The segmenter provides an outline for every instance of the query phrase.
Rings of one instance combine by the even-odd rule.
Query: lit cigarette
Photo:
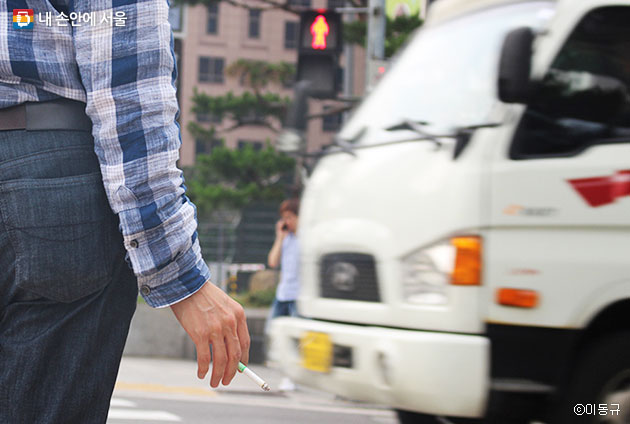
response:
[[[269,391],[270,389],[269,385],[255,373],[240,362],[239,361],[238,367],[239,371],[243,373],[247,376],[258,385],[265,391]]]

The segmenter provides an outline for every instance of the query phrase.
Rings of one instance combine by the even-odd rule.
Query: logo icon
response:
[[[503,211],[503,215],[518,216],[528,216],[547,217],[555,214],[558,211],[554,208],[548,207],[528,207],[520,205],[514,204],[509,204]]]
[[[340,291],[349,292],[354,291],[356,287],[356,282],[359,272],[357,268],[353,264],[346,262],[337,262],[328,270],[331,283],[334,288]]]
[[[28,29],[33,28],[34,22],[33,9],[13,9],[13,29]]]
[[[611,175],[577,179],[567,180],[572,186],[591,207],[597,207],[613,203],[619,198],[626,196],[630,196],[630,170],[621,170]]]

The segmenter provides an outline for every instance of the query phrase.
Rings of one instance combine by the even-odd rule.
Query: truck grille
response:
[[[320,265],[320,274],[321,296],[327,298],[362,301],[373,302],[380,302],[380,298],[374,258],[370,255],[354,253],[334,253],[323,256]]]

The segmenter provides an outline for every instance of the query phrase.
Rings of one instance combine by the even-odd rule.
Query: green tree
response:
[[[262,201],[281,200],[285,195],[285,188],[284,177],[294,169],[294,159],[275,151],[268,142],[265,148],[257,151],[249,144],[241,149],[230,149],[222,146],[213,149],[211,153],[198,155],[194,166],[184,169],[188,195],[197,207],[198,217],[203,220],[212,217],[215,212],[221,210],[239,210],[254,201]]]
[[[192,112],[196,114],[206,114],[222,120],[226,117],[234,123],[230,127],[222,129],[221,133],[228,132],[244,126],[263,126],[277,133],[280,129],[280,124],[290,102],[288,97],[264,90],[271,84],[286,84],[294,78],[295,66],[286,62],[272,63],[256,60],[240,59],[226,67],[226,73],[228,77],[239,79],[242,85],[250,89],[242,94],[236,96],[232,91],[224,95],[212,96],[198,91],[196,87],[193,88],[193,103]],[[195,138],[205,142],[212,142],[221,135],[213,124],[208,128],[196,122],[190,121],[187,128]]]
[[[397,50],[401,47],[415,29],[422,25],[423,21],[417,14],[409,16],[399,16],[394,19],[387,17],[385,47],[385,56],[389,58],[395,54]],[[367,28],[367,24],[365,20],[358,20],[344,24],[344,30],[343,34],[345,42],[362,46],[366,44]]]
[[[294,168],[294,159],[276,151],[267,143],[266,148],[256,151],[249,143],[243,149],[231,149],[221,146],[213,149],[210,154],[199,154],[194,166],[184,168],[188,195],[197,207],[198,227],[199,240],[204,256],[220,263],[218,275],[222,275],[222,262],[231,262],[234,256],[237,233],[236,229],[241,219],[243,209],[251,203],[256,201],[269,202],[276,202],[285,197],[287,176]]]
[[[261,126],[277,132],[281,129],[281,123],[291,99],[268,90],[269,85],[285,85],[294,78],[295,66],[286,62],[272,63],[255,60],[239,59],[228,66],[225,71],[227,78],[237,78],[248,90],[239,95],[229,92],[223,95],[215,96],[200,92],[195,86],[193,90],[193,113],[210,115],[220,121],[230,120],[231,125],[218,130],[214,124],[209,125],[191,121],[187,128],[195,138],[203,143],[212,143],[213,147],[209,154],[197,154],[195,165],[184,170],[190,198],[196,204],[199,220],[212,222],[221,221],[224,216],[233,216],[253,201],[276,201],[282,199],[287,191],[286,182],[295,165],[294,159],[274,151],[268,140],[264,149],[257,151],[250,145],[234,150],[223,147],[222,135],[243,126]]]

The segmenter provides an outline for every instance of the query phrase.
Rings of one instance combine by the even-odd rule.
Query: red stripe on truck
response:
[[[567,180],[572,186],[591,207],[598,207],[612,203],[618,198],[624,196],[630,196],[630,170],[623,170],[617,172],[611,176],[595,177]]]

